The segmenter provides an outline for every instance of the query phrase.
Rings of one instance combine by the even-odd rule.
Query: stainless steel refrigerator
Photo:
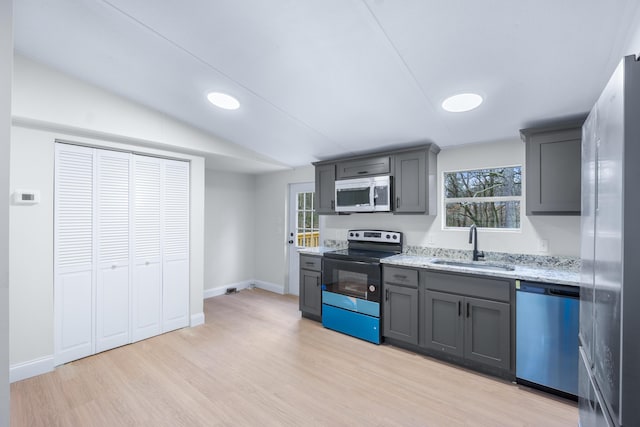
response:
[[[635,56],[627,56],[620,63],[589,115],[583,127],[582,158],[582,194],[581,269],[579,396],[580,425],[584,427],[621,426],[625,427],[640,426],[640,64]]]

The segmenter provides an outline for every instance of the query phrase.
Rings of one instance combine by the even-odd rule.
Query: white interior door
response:
[[[134,256],[132,292],[132,340],[137,341],[162,333],[162,276],[161,253],[161,226],[162,222],[161,207],[161,159],[135,155],[133,155],[133,248]]]
[[[162,312],[163,319],[162,328],[164,332],[184,327],[189,325],[189,232],[189,163],[184,161],[164,160],[163,179],[163,210],[164,214],[162,254],[163,264],[162,272],[163,294]]]
[[[54,244],[54,294],[55,350],[54,363],[58,365],[87,356],[94,353],[94,320],[93,316],[94,286],[93,252],[94,230],[94,152],[90,148],[61,144],[55,144]]]
[[[289,270],[288,294],[299,295],[299,255],[297,250],[301,247],[308,247],[319,246],[319,232],[318,215],[315,211],[314,202],[314,195],[315,185],[312,183],[297,183],[289,185],[289,210],[288,214],[289,220],[288,228]]]
[[[96,188],[97,244],[96,353],[130,343],[130,338],[130,214],[129,187],[131,154],[106,150],[96,150]]]

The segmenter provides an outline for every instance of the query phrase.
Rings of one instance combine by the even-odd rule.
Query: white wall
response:
[[[220,294],[228,287],[234,285],[240,285],[255,278],[254,262],[255,258],[256,179],[255,175],[206,170],[205,191],[206,208],[205,233],[205,277],[204,281],[205,295],[217,289]]]
[[[525,144],[519,140],[470,145],[442,150],[437,157],[438,181],[438,216],[377,214],[355,214],[348,216],[329,216],[325,218],[324,238],[346,240],[346,230],[359,227],[368,227],[401,231],[405,233],[405,243],[409,245],[438,247],[456,249],[470,249],[468,242],[468,230],[444,230],[442,226],[442,186],[443,172],[459,170],[510,165],[522,165],[526,181],[526,172],[524,168]],[[580,242],[580,216],[525,216],[523,207],[520,231],[490,231],[480,230],[479,235],[479,249],[487,251],[549,255],[579,256]],[[540,244],[542,240],[548,241],[548,252],[540,251]]]
[[[0,194],[5,194],[4,201],[0,203],[0,427],[9,425],[9,236],[9,209],[7,201],[9,186],[9,170],[10,140],[11,128],[10,123],[11,111],[13,61],[12,0],[2,0],[0,4]]]
[[[178,146],[181,152],[206,156],[208,161],[214,163],[218,166],[232,165],[232,167],[247,164],[249,169],[278,170],[284,168],[275,161],[253,151],[203,132],[158,112],[135,103],[19,55],[15,55],[14,87],[19,88],[14,95],[12,106],[12,114],[14,122],[45,129],[51,128],[89,137],[96,136],[103,138],[107,136],[113,140],[123,137],[119,142],[134,142],[138,145],[171,150]]]
[[[290,170],[258,175],[256,179],[255,252],[255,273],[256,279],[279,286],[286,291],[288,283],[288,252],[290,247],[287,243],[288,197],[289,183],[313,182],[315,178],[312,165]]]
[[[135,106],[128,108],[127,100],[117,100],[111,95],[66,77],[65,89],[68,93],[56,102],[42,104],[43,99],[51,101],[52,97],[46,84],[39,88],[46,93],[34,93],[30,86],[38,84],[27,77],[48,79],[47,69],[27,61],[16,61],[13,90],[15,102],[25,108],[32,104],[40,104],[36,110],[18,109],[22,114],[32,113],[33,122],[24,122],[12,128],[10,168],[10,191],[20,188],[41,190],[41,201],[39,205],[10,207],[10,351],[10,365],[16,369],[40,369],[52,363],[53,345],[53,193],[54,140],[59,139],[109,148],[133,150],[138,152],[184,159],[191,161],[190,276],[190,300],[192,320],[202,320],[204,271],[205,166],[203,157],[182,153],[180,145],[193,136],[190,129],[158,113]],[[144,130],[163,128],[176,139],[171,151],[166,150],[171,141],[163,141],[161,150],[135,144],[140,138],[150,142],[157,135],[155,131],[145,134]],[[86,127],[79,130],[73,120],[88,112],[87,101],[100,116],[109,117],[108,126],[102,126],[100,121],[87,121],[80,124]],[[28,127],[41,120],[40,114],[55,116],[56,123],[50,123],[46,129]],[[98,137],[112,134],[118,142]],[[126,144],[130,135],[135,135],[130,144]],[[37,73],[32,73],[32,67],[37,68]],[[52,72],[53,77],[60,77],[57,73]],[[54,93],[60,88],[51,88]],[[86,103],[77,103],[80,98]],[[96,137],[85,137],[94,133]],[[68,133],[75,130],[79,133]]]

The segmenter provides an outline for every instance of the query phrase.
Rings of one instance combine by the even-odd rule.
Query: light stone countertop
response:
[[[444,259],[440,258],[401,254],[382,259],[381,263],[385,264],[419,268],[425,268],[430,270],[465,273],[480,275],[546,283],[561,284],[579,286],[580,282],[580,273],[561,269],[544,267],[533,267],[524,265],[493,263],[490,261],[470,261],[455,259],[450,260],[457,262],[465,262],[489,265],[493,264],[500,265],[510,265],[514,267],[514,271],[478,269],[468,267],[439,264],[433,263],[437,259]]]
[[[300,248],[297,250],[300,254],[317,255],[321,255],[325,253],[326,252],[336,250],[336,248],[323,246],[319,246],[321,247],[304,247]]]

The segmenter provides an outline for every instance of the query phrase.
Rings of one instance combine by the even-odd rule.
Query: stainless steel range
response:
[[[322,273],[323,282],[322,303],[322,322],[325,327],[357,337],[377,344],[381,343],[380,311],[381,289],[381,259],[401,253],[403,244],[402,233],[390,230],[348,230],[348,248],[324,253]]]

